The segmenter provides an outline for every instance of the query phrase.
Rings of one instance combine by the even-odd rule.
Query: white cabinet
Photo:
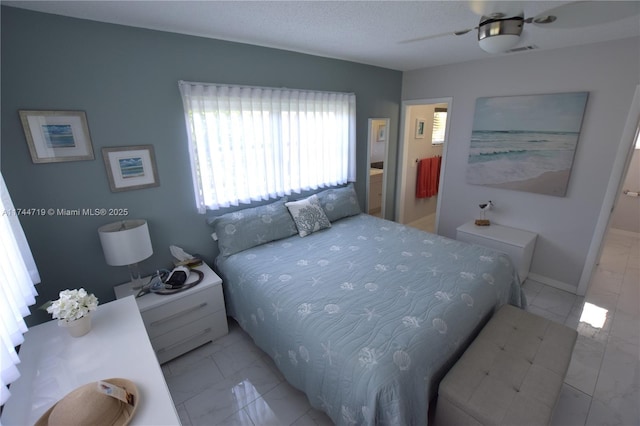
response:
[[[51,406],[70,392],[87,383],[110,378],[125,378],[135,383],[141,394],[140,404],[129,425],[159,425],[176,426],[180,422],[160,366],[154,361],[154,353],[133,296],[99,305],[92,315],[92,330],[87,334],[77,338],[71,337],[66,329],[59,327],[57,319],[29,328],[19,351],[21,362],[18,367],[22,375],[10,386],[11,396],[4,406],[0,423],[6,426],[16,426],[33,425]]]
[[[172,359],[208,342],[216,339],[228,333],[228,328],[222,288],[222,280],[204,263],[195,269],[200,270],[204,275],[202,282],[191,288],[171,295],[147,294],[136,299],[143,321],[159,362],[163,363]],[[131,290],[131,284],[127,283],[113,288],[118,299],[137,293]],[[191,274],[190,280],[195,279],[196,274]]]
[[[537,237],[537,234],[529,231],[493,224],[489,226],[479,226],[475,225],[474,221],[470,221],[457,228],[456,240],[462,241],[479,245],[507,254],[509,256],[518,272],[522,284],[528,275]]]
[[[370,173],[369,192],[369,204],[368,213],[372,215],[380,214],[382,205],[383,169],[371,169]]]

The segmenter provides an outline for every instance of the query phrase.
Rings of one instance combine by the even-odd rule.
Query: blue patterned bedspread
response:
[[[362,214],[334,222],[330,228],[300,239],[298,235],[215,260],[223,277],[228,311],[252,337],[258,346],[271,356],[289,383],[305,392],[312,406],[325,411],[337,425],[427,425],[429,400],[436,394],[438,383],[495,308],[507,302],[521,307],[524,303],[516,272],[508,258],[491,250],[427,233],[392,222]]]

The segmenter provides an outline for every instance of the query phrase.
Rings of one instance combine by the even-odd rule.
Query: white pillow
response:
[[[307,198],[298,201],[286,202],[285,204],[294,220],[300,236],[304,237],[319,230],[331,227],[331,224],[320,204],[318,197],[315,194]]]

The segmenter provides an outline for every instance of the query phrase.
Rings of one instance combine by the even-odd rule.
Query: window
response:
[[[296,192],[355,181],[355,94],[241,86],[231,86],[185,82],[179,84],[184,106],[193,181],[197,208],[200,213],[210,210],[279,197]]]
[[[3,178],[0,174],[0,208],[3,213],[0,216],[0,281],[2,285],[0,289],[0,338],[0,405],[4,404],[10,397],[9,384],[15,381],[20,375],[16,366],[20,361],[15,348],[24,341],[23,335],[27,330],[23,317],[30,314],[28,306],[34,304],[37,293],[34,286],[40,279],[36,266]]]
[[[447,117],[447,108],[435,108],[433,120],[432,139],[432,144],[443,144],[445,140],[445,136]]]

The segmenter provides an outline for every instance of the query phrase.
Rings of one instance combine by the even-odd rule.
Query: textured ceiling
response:
[[[546,10],[574,2],[542,1],[510,2],[482,1],[180,1],[6,1],[1,4],[49,13],[118,24],[253,44],[374,65],[399,70],[407,70],[492,57],[479,48],[475,30],[463,36],[449,35],[407,43],[402,41],[476,27],[482,14],[497,10],[508,14],[524,12],[525,17],[536,16]],[[640,1],[623,3],[623,19],[615,19],[618,2],[590,2],[604,4],[597,14],[587,13],[578,5],[571,14],[565,9],[561,19],[547,27],[526,24],[518,47],[534,44],[541,50],[552,49],[636,36],[640,36],[640,15],[628,13],[629,4],[640,12]]]

